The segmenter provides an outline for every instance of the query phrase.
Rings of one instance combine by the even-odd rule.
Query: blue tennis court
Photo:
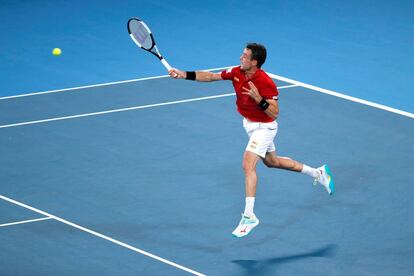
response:
[[[413,1],[325,1],[318,0],[306,1],[168,1],[32,1],[0,0],[0,223],[0,275],[342,275],[414,275],[414,269],[414,180],[414,109],[413,54],[414,36]],[[279,128],[275,141],[277,152],[314,167],[327,163],[331,167],[336,185],[335,195],[330,197],[321,186],[314,186],[308,176],[258,165],[258,186],[255,210],[261,224],[248,236],[237,240],[232,235],[245,205],[245,188],[242,158],[248,140],[236,108],[234,90],[230,82],[201,83],[169,78],[163,66],[154,56],[139,49],[128,36],[127,20],[138,16],[150,25],[162,54],[173,67],[185,70],[204,70],[217,72],[237,64],[246,42],[257,42],[266,45],[268,56],[263,68],[279,87]],[[54,47],[62,48],[61,56],[51,55]]]
[[[315,166],[327,161],[333,170],[337,186],[336,194],[332,198],[303,175],[259,166],[259,181],[256,212],[261,219],[261,224],[248,238],[234,239],[230,233],[238,221],[244,202],[244,178],[241,168],[241,157],[246,141],[240,117],[235,110],[235,97],[230,83],[222,82],[206,84],[175,80],[162,76],[156,77],[0,100],[0,147],[1,201],[0,270],[3,275],[53,274],[74,275],[182,275],[190,273],[198,275],[272,275],[301,274],[311,275],[390,274],[408,275],[412,273],[414,219],[411,214],[413,192],[412,177],[414,123],[411,117],[325,94],[294,81],[290,82],[283,78],[275,79],[280,91],[280,118],[276,146],[279,153]]]

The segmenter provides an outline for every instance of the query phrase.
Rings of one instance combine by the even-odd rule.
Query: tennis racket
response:
[[[141,48],[151,53],[158,58],[168,71],[172,69],[168,62],[163,58],[158,49],[155,42],[154,37],[151,31],[147,25],[141,20],[137,18],[132,18],[128,20],[128,31],[132,40]]]

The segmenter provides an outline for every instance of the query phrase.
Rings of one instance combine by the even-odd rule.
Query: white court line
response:
[[[269,76],[275,79],[290,83],[306,88],[316,91],[334,96],[355,102],[377,108],[398,114],[412,118],[414,118],[414,114],[412,113],[372,102],[333,91],[315,86],[301,82],[281,76],[272,73],[266,72]],[[168,77],[168,75],[159,76],[144,78],[113,82],[92,85],[76,87],[63,89],[46,91],[42,92],[37,92],[25,94],[16,95],[12,96],[0,97],[0,100],[10,99],[31,96],[40,95],[59,92],[74,91],[88,88],[106,86],[118,84],[148,80]],[[229,66],[202,70],[203,71],[210,71],[221,70],[237,66],[235,65]]]
[[[3,227],[15,225],[28,223],[41,221],[46,220],[52,219],[52,217],[44,217],[42,218],[34,219],[22,221],[14,222],[12,223],[0,224],[0,227]]]
[[[290,83],[296,84],[296,85],[326,94],[337,97],[345,99],[351,101],[366,105],[394,113],[412,118],[414,118],[414,114],[409,112],[404,111],[394,108],[390,107],[380,104],[372,102],[362,99],[350,96],[340,93],[319,87],[304,83],[284,77],[270,73],[267,73],[269,76],[275,79]]]
[[[223,94],[196,98],[181,100],[168,102],[153,104],[138,106],[131,107],[118,109],[109,110],[97,112],[80,114],[68,116],[45,119],[32,121],[17,123],[5,125],[0,125],[0,129],[3,128],[7,128],[25,125],[37,124],[42,123],[54,121],[65,120],[84,117],[94,116],[120,112],[135,110],[148,108],[161,106],[177,104],[206,100],[224,97],[233,96],[236,94],[234,93],[229,93],[227,94]],[[277,89],[284,89],[297,86],[298,85],[294,84],[280,87]]]
[[[10,198],[0,195],[0,199],[4,200],[35,212],[54,219],[63,223],[70,226],[93,235],[111,242],[126,248],[144,255],[151,258],[167,264],[175,267],[184,271],[194,274],[194,275],[205,276],[205,274],[200,273],[178,264],[155,255],[140,249],[127,244],[104,235],[97,232],[76,224],[59,217],[53,215],[46,212],[30,206]]]
[[[108,86],[118,84],[122,84],[126,83],[143,81],[148,80],[163,78],[169,77],[169,75],[160,75],[162,76],[157,76],[128,80],[112,82],[105,83],[99,84],[89,85],[62,89],[45,91],[41,92],[36,92],[24,94],[15,95],[11,96],[0,97],[0,100],[3,100],[17,98],[32,96],[47,94],[61,92],[73,91],[97,87]],[[230,67],[228,66],[226,67],[214,68],[203,70],[201,71],[212,71],[226,69]]]

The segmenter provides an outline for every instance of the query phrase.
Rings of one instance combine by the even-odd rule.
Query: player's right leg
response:
[[[259,219],[255,216],[254,211],[254,205],[256,192],[257,180],[256,167],[260,157],[256,153],[246,150],[244,154],[243,161],[243,168],[245,175],[245,182],[246,202],[245,209],[241,219],[236,229],[232,232],[233,236],[240,238],[245,236],[249,234],[259,223]]]
[[[251,230],[259,224],[259,219],[254,215],[253,215],[249,217],[243,214],[242,213],[242,217],[237,227],[232,233],[233,236],[239,238],[246,236],[251,232]]]
[[[256,191],[257,181],[256,167],[259,160],[265,157],[266,152],[273,140],[277,132],[277,122],[265,123],[252,122],[244,118],[243,123],[246,132],[249,137],[249,141],[246,147],[243,158],[243,169],[245,176],[246,201],[245,210],[238,225],[232,234],[236,237],[244,237],[259,224],[259,220],[254,213],[254,207]]]

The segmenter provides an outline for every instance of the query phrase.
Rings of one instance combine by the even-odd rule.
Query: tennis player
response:
[[[248,235],[251,230],[259,224],[259,220],[254,213],[254,207],[257,182],[256,165],[260,159],[267,167],[288,170],[302,173],[314,178],[314,184],[321,184],[330,195],[334,194],[334,182],[328,166],[324,165],[318,168],[313,168],[286,157],[277,156],[274,141],[278,128],[276,120],[279,114],[278,99],[278,91],[274,82],[261,68],[266,59],[266,48],[262,45],[255,43],[248,43],[240,58],[240,66],[235,67],[219,73],[200,71],[184,71],[174,68],[169,71],[170,76],[175,78],[207,82],[223,80],[231,80],[236,92],[236,103],[238,111],[243,117],[243,126],[249,138],[244,154],[242,166],[244,171],[246,196],[245,201],[245,209],[239,224],[232,234],[236,237],[242,237]]]

